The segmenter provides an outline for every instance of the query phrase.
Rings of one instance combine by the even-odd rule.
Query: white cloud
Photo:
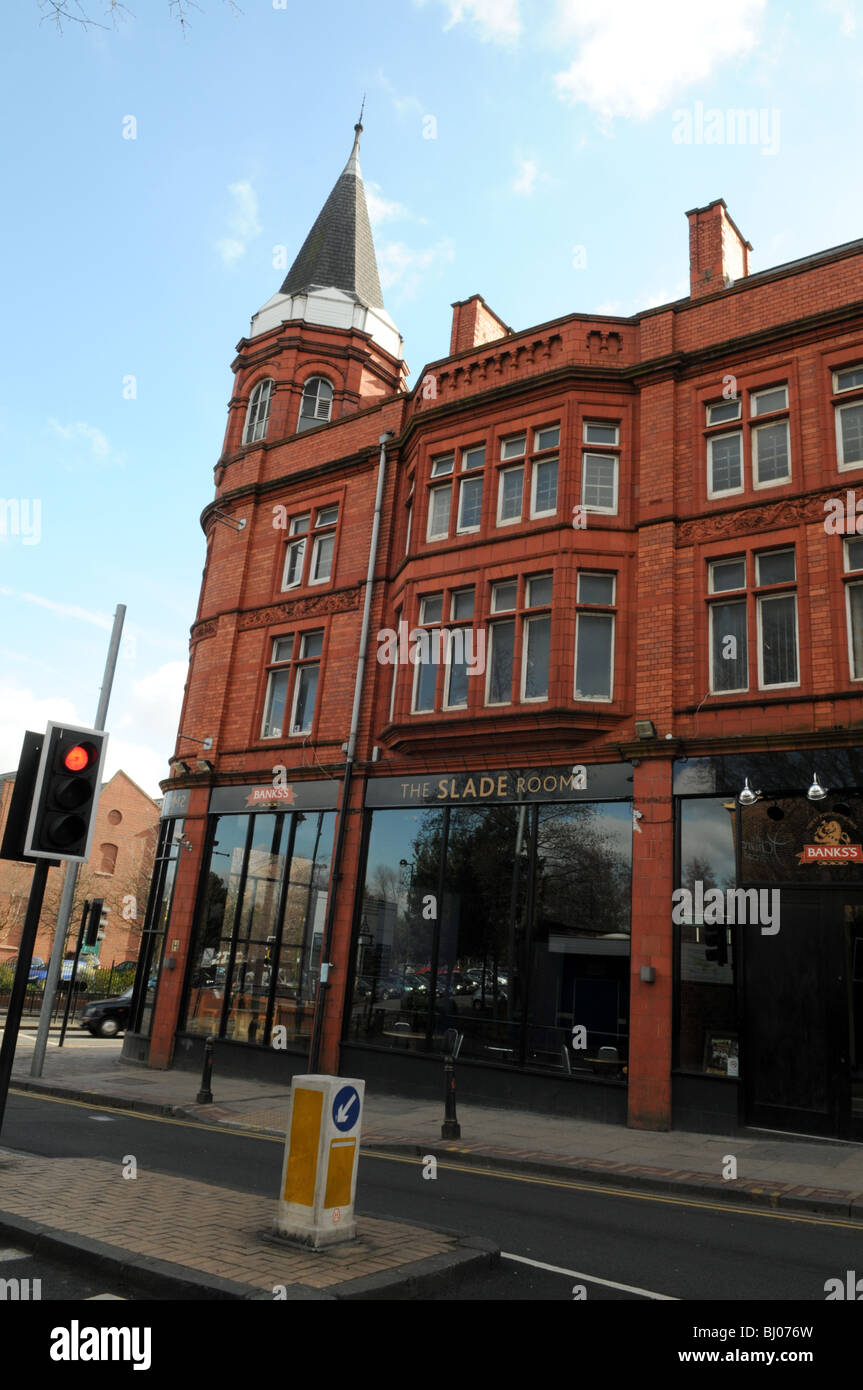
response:
[[[21,591],[17,591],[5,586],[0,586],[0,596],[16,599],[47,609],[59,616],[73,618],[90,623],[104,630],[110,631],[113,626],[113,620],[111,616]]]
[[[513,192],[521,196],[529,197],[534,193],[538,172],[538,167],[535,161],[528,159],[521,159],[519,163],[519,171],[512,185]]]
[[[227,225],[230,235],[216,241],[216,248],[224,265],[231,266],[245,254],[248,242],[260,234],[262,229],[258,219],[258,196],[248,181],[238,181],[228,186],[228,191],[233,200],[233,207],[227,218]]]
[[[401,96],[381,68],[377,74],[377,81],[390,96],[393,106],[398,114],[402,116],[412,113],[419,114],[426,110],[418,98],[412,95]]]
[[[455,260],[454,244],[450,238],[442,238],[435,246],[420,250],[412,249],[402,242],[390,243],[383,246],[378,256],[382,287],[386,289],[397,287],[405,299],[414,297],[421,283],[444,264]]]
[[[425,220],[417,218],[402,204],[396,201],[389,201],[383,198],[380,193],[380,185],[373,183],[366,183],[365,188],[367,205],[371,224],[376,227],[387,221],[407,220],[418,221]]]
[[[44,731],[50,720],[61,721],[88,727],[88,721],[82,718],[78,709],[67,698],[54,696],[40,698],[31,689],[17,685],[12,679],[6,678],[0,680],[0,772],[13,771],[17,768],[25,730]]]
[[[616,116],[640,119],[651,117],[693,84],[707,81],[719,65],[753,52],[758,45],[760,24],[766,9],[766,0],[725,0],[720,9],[686,0],[655,0],[651,5],[637,0],[559,0],[552,30],[557,45],[577,44],[577,54],[567,70],[556,75],[555,82],[560,99],[574,105],[584,103],[604,122]]]
[[[466,20],[475,27],[481,39],[511,44],[520,37],[522,30],[519,8],[519,0],[441,0],[448,12],[445,31]],[[426,0],[418,0],[421,5]]]
[[[853,0],[823,0],[824,7],[839,19],[840,31],[843,36],[849,37],[856,31],[857,23],[856,5]]]
[[[67,442],[76,443],[83,443],[89,446],[90,452],[95,459],[106,459],[111,453],[109,442],[103,432],[98,428],[81,421],[68,425],[62,425],[54,419],[49,419],[48,425],[55,435]]]

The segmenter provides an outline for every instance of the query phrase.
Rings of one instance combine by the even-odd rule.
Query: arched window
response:
[[[266,432],[274,382],[271,378],[258,383],[253,390],[248,409],[243,437],[243,444],[253,443],[265,437]]]
[[[106,843],[100,844],[100,867],[99,872],[106,874],[114,874],[118,850],[117,845]]]
[[[312,377],[306,381],[303,390],[298,423],[298,431],[306,430],[330,419],[333,399],[333,387],[324,377]]]

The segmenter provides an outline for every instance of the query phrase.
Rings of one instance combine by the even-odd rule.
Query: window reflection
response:
[[[461,1057],[570,1070],[579,1066],[622,1078],[627,1057],[631,823],[630,803],[574,803],[561,806],[514,805],[378,811],[371,818],[365,889],[356,943],[356,965],[346,1031],[349,1039],[411,1050],[437,1049],[445,1028],[454,1027],[462,1034]],[[571,1050],[573,1024],[584,1023],[587,1040],[578,1055]]]
[[[737,1036],[733,965],[733,932],[728,943],[728,963],[720,965],[707,959],[704,923],[692,911],[686,912],[684,921],[679,927],[680,977],[678,1043],[680,1068],[716,1074],[711,1039],[720,1035],[735,1040]],[[693,910],[696,903],[696,884],[701,881],[705,893],[714,887],[723,890],[736,887],[735,846],[735,802],[728,797],[689,798],[681,802],[680,825],[681,886],[691,892]]]

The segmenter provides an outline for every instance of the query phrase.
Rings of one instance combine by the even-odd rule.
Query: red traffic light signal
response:
[[[48,726],[37,775],[24,849],[27,856],[84,862],[89,856],[100,787],[100,775],[108,735],[101,731],[52,723]]]

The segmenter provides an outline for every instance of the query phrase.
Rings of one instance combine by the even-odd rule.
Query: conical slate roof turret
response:
[[[281,286],[280,294],[294,295],[322,288],[334,288],[344,292],[370,308],[383,308],[383,300],[365,194],[359,162],[359,142],[363,127],[360,121],[355,127],[354,145],[347,163]]]

